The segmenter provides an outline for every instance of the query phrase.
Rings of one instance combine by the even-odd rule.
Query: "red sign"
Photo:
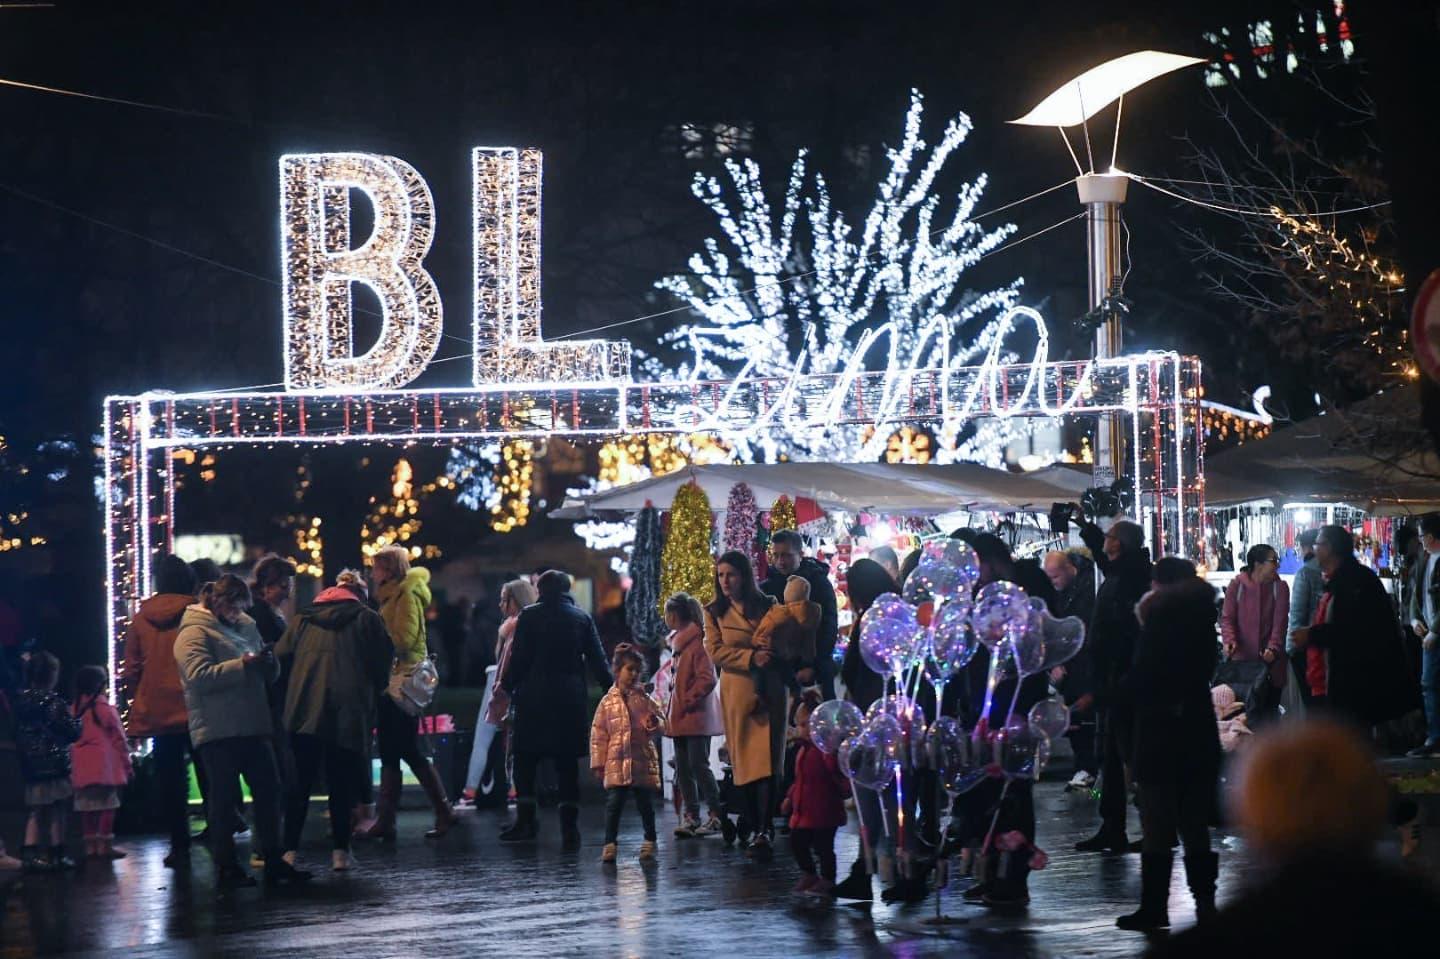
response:
[[[1421,287],[1415,301],[1412,314],[1411,337],[1415,356],[1419,366],[1431,379],[1440,382],[1440,268],[1428,276]]]

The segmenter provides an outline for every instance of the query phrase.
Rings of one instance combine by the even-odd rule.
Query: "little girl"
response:
[[[80,735],[81,721],[72,716],[65,699],[53,691],[61,669],[58,659],[46,651],[32,654],[26,666],[27,688],[18,695],[15,705],[15,739],[25,786],[25,801],[29,811],[22,855],[26,870],[34,872],[74,868],[76,863],[65,854],[65,807],[73,792],[70,780],[70,746]],[[40,852],[43,827],[48,827],[49,855],[43,858]]]
[[[114,811],[120,807],[120,789],[131,779],[132,767],[119,714],[106,695],[108,676],[104,666],[86,666],[78,670],[75,679],[76,701],[73,714],[82,722],[80,737],[72,748],[72,784],[76,792],[74,806],[81,817],[86,857],[100,859],[123,859],[126,853],[113,847]]]
[[[794,721],[799,748],[795,760],[794,781],[781,806],[781,813],[789,815],[790,843],[797,864],[804,874],[795,887],[794,892],[828,897],[833,896],[836,875],[835,838],[837,830],[848,821],[844,804],[849,787],[835,756],[823,753],[810,739],[809,716],[821,701],[813,689],[796,702]]]
[[[698,601],[687,593],[675,593],[665,604],[665,622],[672,631],[668,639],[672,655],[673,685],[667,715],[666,734],[674,740],[676,786],[685,801],[685,816],[674,834],[680,838],[701,837],[722,832],[723,813],[719,790],[710,766],[711,737],[724,734],[715,667],[703,643],[703,612]],[[709,810],[709,820],[702,824],[699,818],[702,798]]]
[[[659,761],[654,736],[664,726],[660,708],[644,691],[639,683],[644,659],[632,645],[623,643],[615,648],[612,661],[615,683],[598,704],[592,724],[590,748],[590,766],[607,791],[605,843],[600,861],[612,864],[616,859],[619,821],[627,795],[633,794],[645,834],[637,857],[642,861],[654,861],[656,846],[654,796],[661,788]]]

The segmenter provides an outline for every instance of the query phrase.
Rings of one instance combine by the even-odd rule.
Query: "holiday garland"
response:
[[[789,497],[783,494],[777,498],[770,511],[769,529],[772,536],[777,530],[798,530],[798,521],[795,506]]]
[[[714,599],[714,574],[711,550],[712,520],[708,499],[704,491],[692,480],[678,490],[671,509],[668,533],[665,538],[660,571],[660,590],[657,600],[657,608],[663,609],[664,602],[676,592],[686,592],[704,604]]]
[[[740,551],[750,558],[753,568],[760,569],[760,555],[756,548],[758,516],[758,506],[753,493],[747,483],[739,482],[732,487],[728,498],[726,519],[722,540],[721,552],[733,550]]]
[[[648,505],[638,513],[635,537],[629,567],[632,585],[625,599],[626,618],[634,641],[647,646],[657,644],[664,635],[665,628],[661,616],[663,604],[660,600],[660,581],[662,530],[658,510]]]

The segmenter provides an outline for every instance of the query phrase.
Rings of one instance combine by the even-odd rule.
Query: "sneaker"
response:
[[[697,836],[701,827],[697,817],[686,817],[674,831],[675,838],[693,838]]]
[[[618,852],[617,843],[606,843],[603,847],[600,861],[604,864],[611,864],[615,863]]]
[[[1095,777],[1084,770],[1077,770],[1066,786],[1067,791],[1074,790],[1087,791],[1092,788],[1095,782]]]
[[[345,872],[350,871],[356,868],[357,862],[349,850],[332,850],[332,871],[337,872]]]
[[[1440,755],[1440,740],[1431,740],[1418,747],[1410,750],[1405,755],[1410,758],[1428,758],[1434,756]]]
[[[803,875],[792,888],[792,894],[797,895],[802,895],[811,891],[821,880],[817,875],[807,873]]]
[[[721,818],[712,813],[708,819],[702,824],[698,824],[692,831],[692,836],[699,838],[719,834],[723,835],[724,829],[724,823]]]
[[[772,845],[769,838],[763,833],[757,833],[750,841],[747,848],[748,853],[752,856],[758,859],[765,859],[770,857],[773,853]]]
[[[653,862],[656,858],[656,842],[653,840],[646,840],[641,843],[638,853],[638,859],[643,862]]]

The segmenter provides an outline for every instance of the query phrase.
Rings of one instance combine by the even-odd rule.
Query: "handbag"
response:
[[[392,702],[408,715],[419,718],[430,705],[439,685],[439,677],[433,659],[427,658],[411,666],[398,668],[392,671],[386,691]]]

